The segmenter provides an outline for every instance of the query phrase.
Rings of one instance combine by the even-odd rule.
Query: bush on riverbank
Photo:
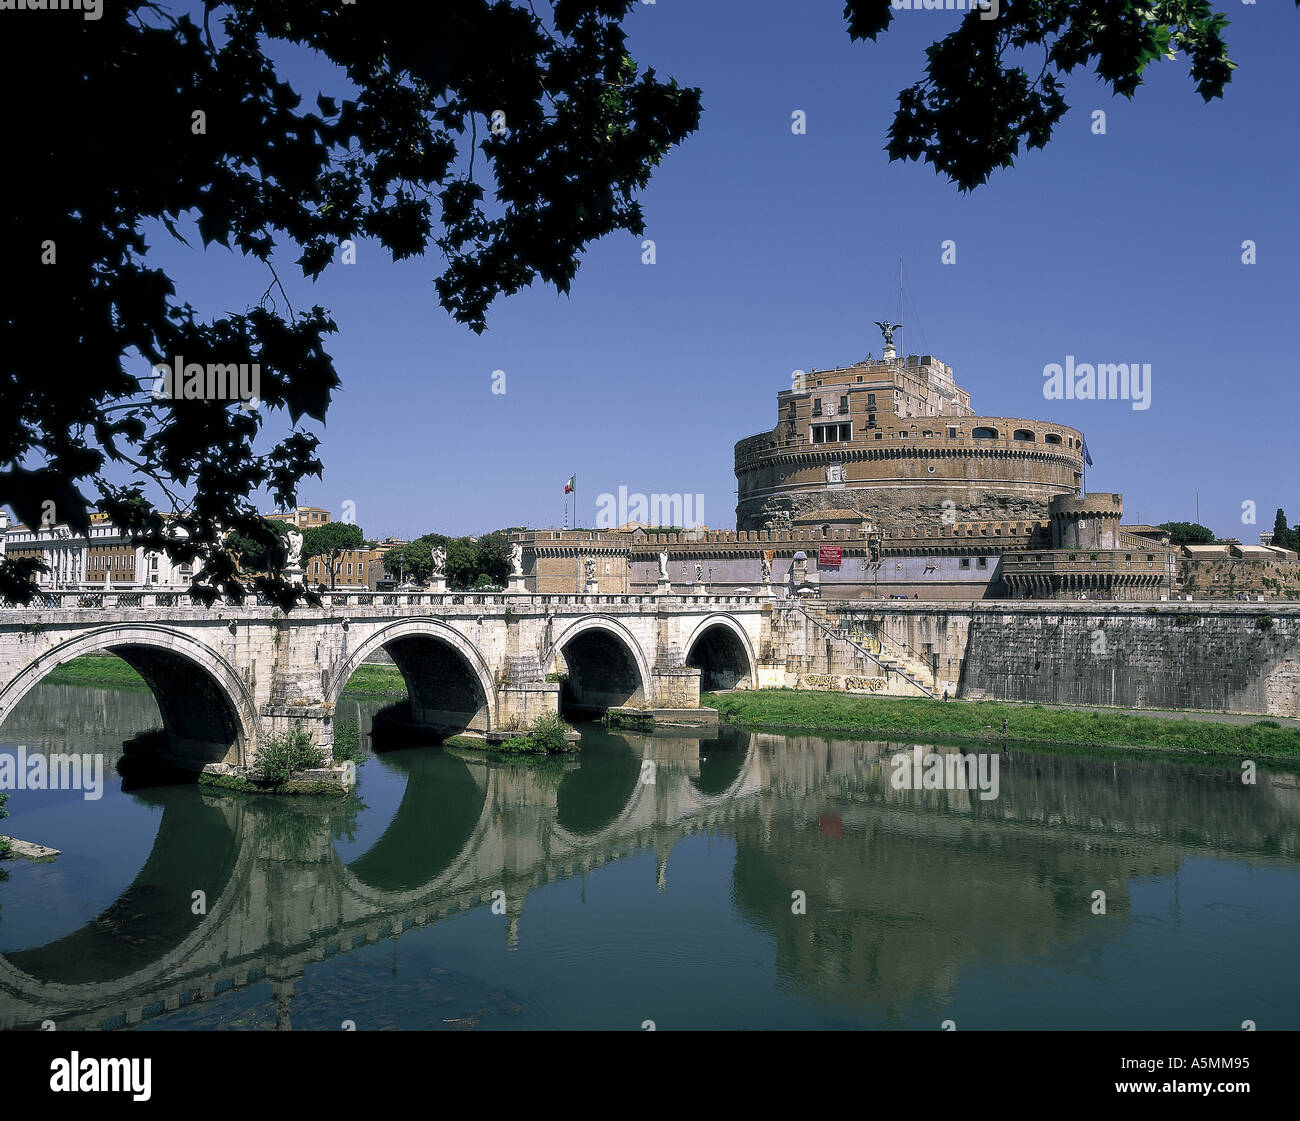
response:
[[[1263,719],[1249,724],[1234,724],[1178,718],[1140,716],[1122,712],[1092,712],[989,701],[939,701],[920,698],[866,698],[816,691],[775,689],[703,695],[700,703],[718,709],[722,719],[743,726],[871,733],[909,737],[937,736],[964,739],[999,739],[1003,719],[1008,720],[1008,741],[1030,741],[1083,747],[1098,746],[1152,748],[1177,753],[1287,762],[1300,761],[1300,730]]]
[[[296,727],[281,735],[270,736],[264,741],[257,754],[254,773],[258,781],[270,785],[279,785],[284,783],[296,772],[325,766],[324,754],[313,742],[309,734],[302,727]]]
[[[535,719],[529,731],[524,736],[515,736],[495,745],[487,745],[485,749],[496,751],[502,754],[535,755],[566,754],[577,750],[577,744],[568,739],[569,726],[555,713],[543,713]]]
[[[11,851],[11,846],[8,840],[0,836],[0,860],[9,856]],[[9,816],[8,811],[4,808],[9,796],[7,792],[0,792],[0,820]]]

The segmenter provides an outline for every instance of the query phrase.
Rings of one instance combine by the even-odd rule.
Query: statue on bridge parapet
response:
[[[294,526],[287,534],[287,556],[285,566],[285,574],[291,583],[303,583],[304,571],[301,560],[304,540],[304,535]]]
[[[431,566],[430,581],[432,590],[436,593],[444,593],[446,589],[446,573],[447,553],[445,547],[440,545],[432,547],[431,554]]]
[[[656,590],[657,594],[664,595],[671,594],[671,585],[668,573],[669,553],[665,550],[661,550],[658,555],[658,563],[659,573]]]
[[[518,542],[510,542],[510,571],[508,585],[508,591],[512,594],[527,594],[523,569],[523,545]]]

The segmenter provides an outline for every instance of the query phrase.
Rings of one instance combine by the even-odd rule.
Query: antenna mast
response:
[[[903,278],[902,265],[903,259],[900,253],[899,264],[899,304],[898,327],[901,339],[903,312]],[[900,340],[899,349],[900,356],[904,354]]]

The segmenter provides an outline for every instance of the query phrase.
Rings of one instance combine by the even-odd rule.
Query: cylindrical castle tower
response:
[[[882,529],[909,528],[918,524],[1047,519],[1049,501],[1059,495],[1078,496],[1083,481],[1082,433],[1066,426],[1022,418],[975,416],[967,392],[955,384],[951,368],[932,356],[911,356],[795,376],[792,389],[778,393],[778,424],[771,431],[746,438],[735,445],[738,530],[788,528],[795,517],[828,508],[857,510]]]
[[[1118,533],[1123,511],[1122,493],[1099,492],[1078,496],[1059,496],[1051,499],[1049,506],[1052,547],[1058,549],[1082,549],[1113,550],[1118,547]]]

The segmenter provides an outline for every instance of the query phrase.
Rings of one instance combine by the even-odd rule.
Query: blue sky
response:
[[[1124,492],[1127,521],[1193,520],[1198,489],[1201,521],[1220,534],[1254,542],[1281,505],[1300,521],[1300,459],[1297,455],[1297,122],[1296,11],[1282,0],[1221,0],[1237,72],[1222,102],[1201,103],[1181,59],[1156,65],[1133,101],[1112,97],[1091,74],[1076,73],[1066,86],[1070,110],[1050,144],[965,197],[925,164],[890,164],[883,148],[899,90],[921,77],[925,46],[954,27],[960,13],[901,12],[877,44],[851,44],[837,4],[661,0],[637,7],[626,24],[637,62],[703,90],[702,128],[666,159],[641,199],[658,260],[643,265],[640,238],[612,236],[590,250],[567,297],[541,286],[495,303],[482,337],[457,324],[435,301],[436,256],[394,265],[374,243],[359,242],[356,265],[333,265],[315,285],[298,276],[287,247],[277,269],[296,305],[324,304],[341,327],[329,343],[343,382],[323,431],[324,480],[306,480],[299,501],[335,511],[350,499],[368,536],[482,532],[505,525],[560,525],[565,480],[577,473],[580,523],[593,525],[600,492],[700,493],[708,526],[734,529],[733,443],[775,424],[775,395],[795,370],[841,366],[881,351],[874,320],[896,312],[899,255],[907,277],[903,340],[907,353],[932,353],[951,365],[979,413],[1055,420],[1084,430],[1094,461],[1088,489]],[[207,313],[244,310],[266,287],[263,271],[218,248],[203,252],[157,243],[182,295]],[[1135,411],[1130,401],[1045,401],[1043,367],[1075,361],[1151,363],[1151,407]],[[299,66],[299,91],[313,97],[319,85],[310,65]],[[941,265],[942,241],[956,242],[957,264]],[[1106,135],[1092,134],[1092,110],[1106,110]],[[1244,240],[1257,242],[1258,264],[1241,263]],[[807,113],[806,135],[791,132],[791,113]],[[1245,501],[1256,503],[1258,525],[1242,524]],[[506,371],[505,395],[490,392],[496,369]]]

